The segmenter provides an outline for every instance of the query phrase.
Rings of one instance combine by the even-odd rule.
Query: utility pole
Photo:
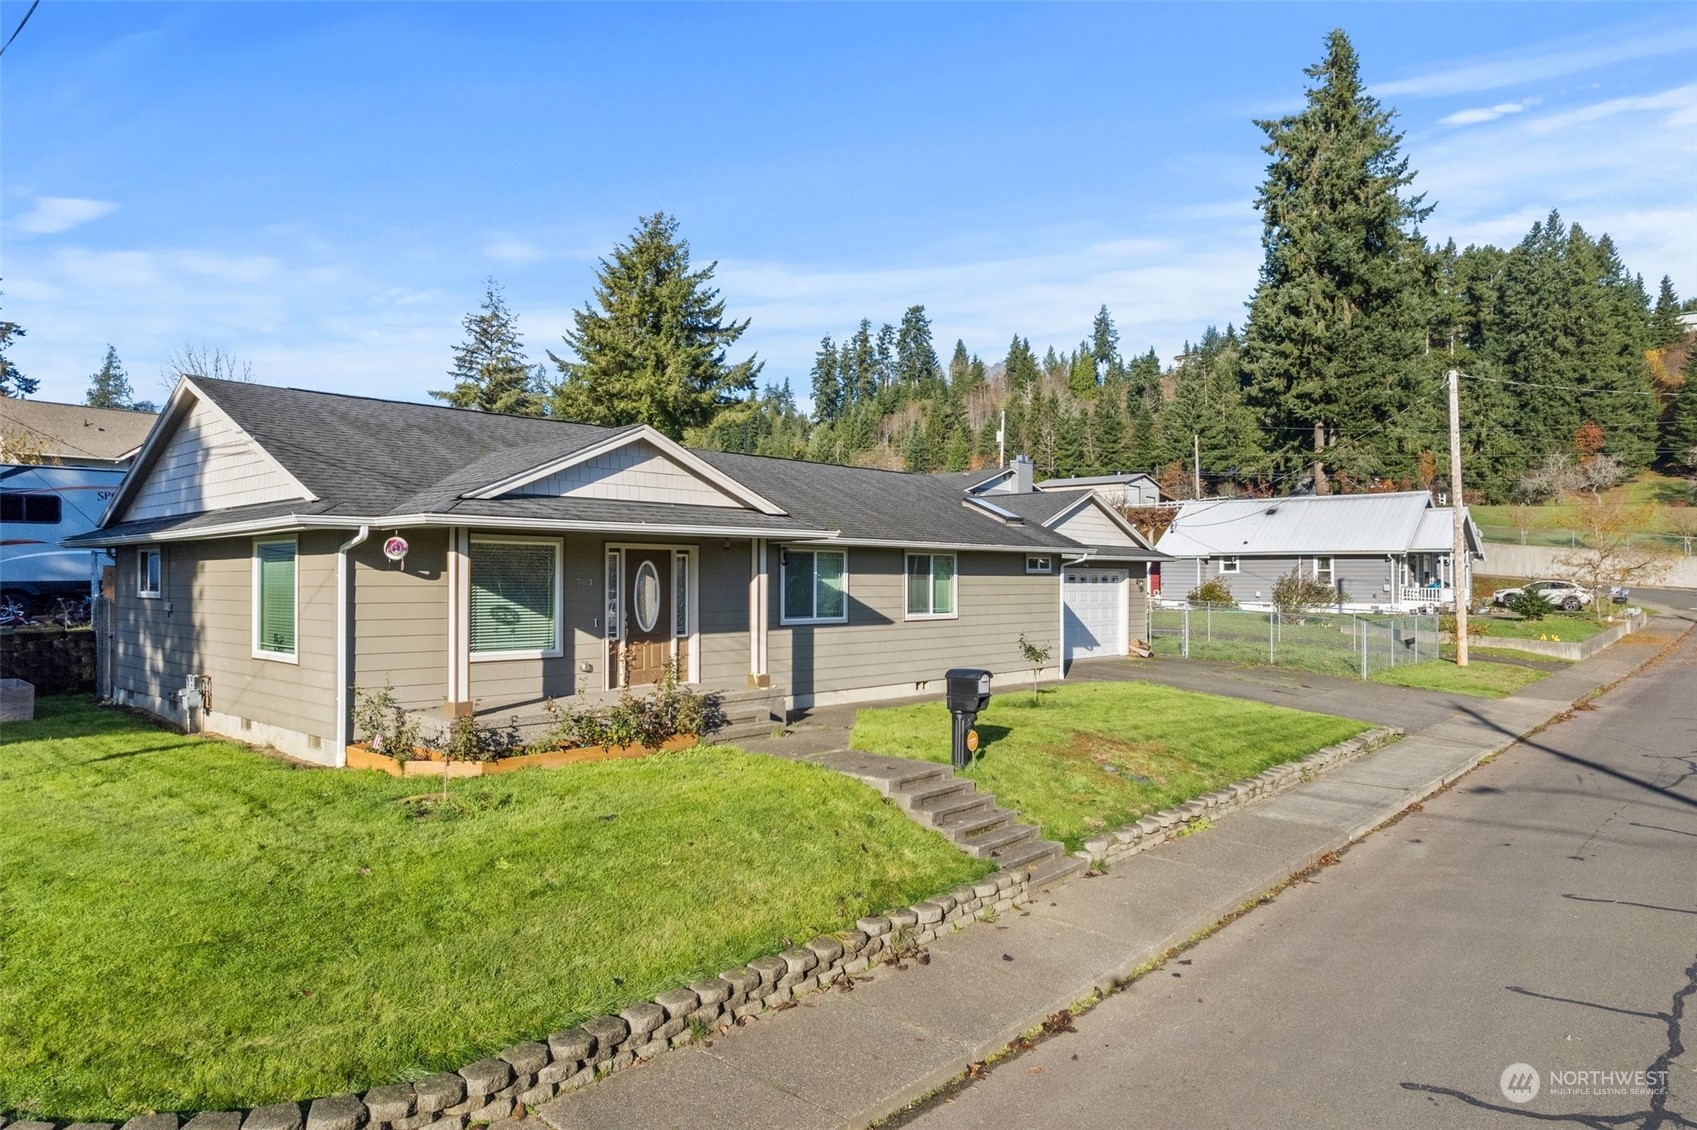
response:
[[[1198,499],[1202,498],[1202,492],[1200,472],[1200,453],[1199,434],[1193,434],[1194,466],[1194,496]]]
[[[1455,609],[1456,664],[1459,668],[1468,666],[1467,614],[1470,597],[1470,572],[1467,568],[1463,504],[1459,404],[1459,372],[1453,368],[1448,371],[1451,506],[1453,521],[1452,554],[1452,585]]]

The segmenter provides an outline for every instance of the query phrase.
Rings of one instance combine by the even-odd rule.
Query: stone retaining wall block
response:
[[[699,998],[692,990],[685,988],[675,988],[663,991],[654,998],[656,1003],[665,1010],[666,1019],[670,1020],[691,1013],[700,1006]]]
[[[304,1124],[301,1108],[298,1103],[278,1103],[259,1107],[252,1110],[243,1122],[243,1130],[300,1130]]]
[[[311,1104],[305,1122],[306,1130],[358,1130],[367,1120],[367,1108],[356,1095],[339,1095],[314,1100]]]

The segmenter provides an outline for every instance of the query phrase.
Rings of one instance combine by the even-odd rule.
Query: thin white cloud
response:
[[[1510,115],[1520,113],[1541,103],[1541,99],[1534,97],[1512,102],[1499,103],[1493,106],[1467,109],[1453,113],[1439,120],[1440,125],[1455,127],[1482,124]]]
[[[545,258],[545,252],[534,244],[520,239],[505,238],[493,241],[484,247],[484,254],[488,257],[502,262],[519,263],[533,262]]]
[[[1685,19],[1652,29],[1640,23],[1616,32],[1612,40],[1593,35],[1544,42],[1522,50],[1477,57],[1435,71],[1372,85],[1372,93],[1378,97],[1451,95],[1487,91],[1586,72],[1614,64],[1661,57],[1697,50],[1697,24]]]
[[[109,201],[83,198],[42,196],[37,198],[34,209],[17,218],[13,224],[18,231],[36,234],[56,234],[64,232],[114,212],[118,205]]]
[[[1555,114],[1545,115],[1531,123],[1531,128],[1540,132],[1563,130],[1632,112],[1673,111],[1661,123],[1668,128],[1681,129],[1697,124],[1697,84],[1691,84],[1644,96],[1615,98]]]

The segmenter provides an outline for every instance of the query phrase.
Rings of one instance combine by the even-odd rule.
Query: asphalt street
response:
[[[1009,1126],[1428,1127],[1518,1126],[1665,1127],[1697,1125],[1697,848],[1697,639],[1689,636],[1675,652],[1567,719],[1520,743],[1278,896],[1096,1006],[1066,1032],[992,1066],[983,1078],[942,1096],[904,1124],[931,1130]],[[1540,1090],[1529,1096],[1525,1069],[1529,1065]]]

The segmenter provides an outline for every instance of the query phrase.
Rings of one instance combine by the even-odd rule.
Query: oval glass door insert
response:
[[[660,585],[657,571],[652,561],[645,561],[640,564],[634,579],[633,608],[640,630],[646,633],[652,631],[658,619],[660,608]]]

